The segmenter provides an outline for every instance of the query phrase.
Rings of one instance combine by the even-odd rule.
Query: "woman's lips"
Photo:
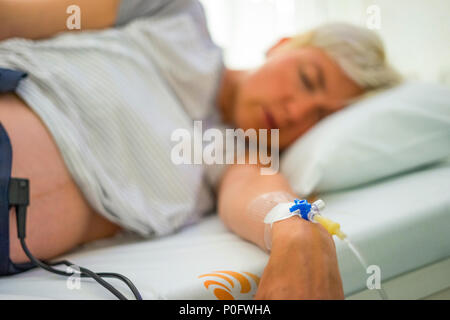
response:
[[[277,123],[274,117],[273,116],[266,108],[262,107],[263,113],[264,113],[265,121],[269,127],[269,129],[273,129],[278,128]]]

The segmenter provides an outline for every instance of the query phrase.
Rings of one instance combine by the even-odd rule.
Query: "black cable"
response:
[[[127,300],[127,298],[110,284],[99,276],[99,275],[94,272],[90,270],[76,265],[69,262],[68,260],[63,263],[69,266],[76,266],[80,271],[80,275],[84,277],[89,277],[93,279],[97,282],[104,287],[114,295],[121,300]],[[64,271],[56,269],[45,263],[35,258],[31,253],[26,245],[24,238],[20,238],[20,242],[23,249],[25,253],[32,263],[39,267],[40,267],[49,272],[64,276],[72,276],[75,272],[71,273]]]
[[[78,268],[80,276],[86,278],[91,278],[108,290],[115,296],[121,300],[127,300],[127,298],[119,291],[102,278],[112,278],[119,279],[127,285],[137,300],[142,300],[140,293],[131,281],[123,275],[108,272],[96,273],[86,268],[77,265],[69,261],[65,260],[49,263],[41,261],[34,257],[28,248],[25,241],[26,233],[26,213],[29,202],[29,180],[27,179],[11,178],[9,186],[8,195],[9,206],[14,207],[16,212],[17,228],[18,237],[20,241],[23,250],[31,262],[49,272],[68,277],[76,273],[75,271],[71,273],[54,268],[52,266],[61,265]]]
[[[103,278],[114,278],[120,280],[126,284],[132,292],[136,299],[138,300],[142,300],[142,298],[138,290],[131,281],[131,280],[121,274],[108,272],[97,272],[96,275]],[[84,270],[88,270],[89,269],[79,267],[79,266],[67,260],[61,260],[63,261],[51,262],[53,263],[48,263],[49,266],[54,266],[63,264],[67,266],[75,266],[80,269],[80,271]],[[85,275],[81,272],[81,277],[91,277]]]

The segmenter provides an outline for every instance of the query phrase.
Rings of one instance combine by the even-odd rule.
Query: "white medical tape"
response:
[[[272,227],[273,223],[290,218],[291,217],[298,214],[290,212],[290,207],[291,207],[295,204],[292,202],[283,202],[285,203],[280,203],[278,204],[268,212],[264,219],[264,224],[268,224]]]
[[[260,195],[253,200],[249,205],[245,213],[257,223],[264,223],[264,244],[266,249],[270,251],[271,245],[271,228],[273,223],[291,217],[292,215],[289,211],[289,207],[294,204],[293,201],[296,198],[291,194],[284,191],[276,191]]]

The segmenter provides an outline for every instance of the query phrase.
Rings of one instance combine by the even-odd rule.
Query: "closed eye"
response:
[[[315,91],[315,87],[311,80],[303,71],[304,70],[300,70],[299,73],[301,81],[303,85],[308,91],[313,92]]]
[[[319,65],[315,63],[311,63],[314,71],[309,72],[305,72],[305,65],[301,65],[299,71],[299,76],[303,86],[305,89],[312,93],[316,92],[317,90],[326,91],[326,83],[323,70]]]

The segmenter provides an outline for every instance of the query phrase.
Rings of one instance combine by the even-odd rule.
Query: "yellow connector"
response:
[[[346,239],[346,234],[341,231],[340,228],[340,224],[337,223],[333,221],[318,214],[314,216],[314,220],[318,223],[322,225],[331,235],[335,235],[343,241],[345,237]]]

